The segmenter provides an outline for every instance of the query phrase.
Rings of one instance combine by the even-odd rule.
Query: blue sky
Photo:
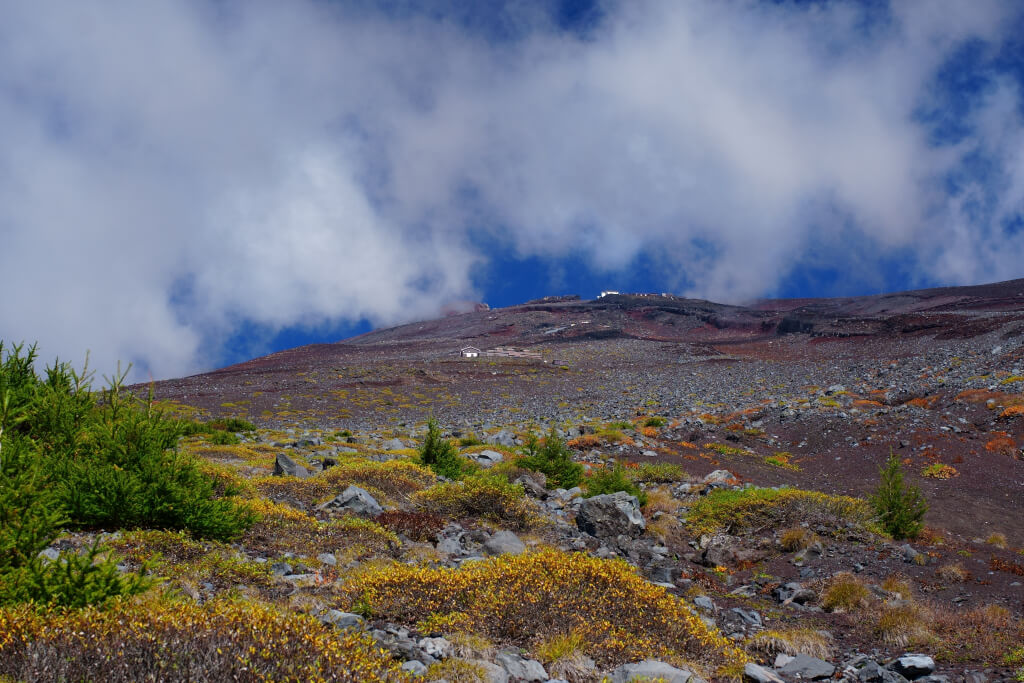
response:
[[[34,3],[0,0],[0,269],[6,284],[0,303],[0,339],[38,340],[44,357],[83,358],[108,374],[119,360],[134,363],[136,379],[189,374],[302,343],[332,341],[376,327],[435,316],[453,302],[482,301],[499,307],[550,294],[594,295],[602,289],[669,292],[736,303],[761,297],[849,295],[1024,277],[1024,5],[995,1],[863,2],[592,0],[478,2],[389,0],[179,0]]]

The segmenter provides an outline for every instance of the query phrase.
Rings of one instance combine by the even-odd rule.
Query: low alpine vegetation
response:
[[[923,529],[923,518],[929,508],[919,488],[904,483],[902,468],[898,458],[891,453],[886,464],[880,468],[881,483],[870,499],[881,527],[895,539],[916,538]]]
[[[153,680],[223,681],[230,680],[266,680],[373,682],[409,680],[398,664],[367,636],[351,630],[339,633],[304,614],[283,612],[259,602],[218,599],[202,605],[184,601],[115,601],[104,610],[92,609],[38,612],[23,606],[0,610],[0,677],[9,676],[16,680],[94,680],[114,683],[136,681],[142,673]]]
[[[646,505],[648,497],[645,492],[639,489],[627,473],[626,468],[618,462],[611,467],[595,468],[584,482],[587,497],[618,492],[622,491],[637,497],[641,506]]]
[[[459,569],[435,569],[397,564],[370,568],[346,583],[343,590],[351,604],[363,604],[373,617],[415,626],[419,624],[448,632],[457,631],[479,633],[497,644],[510,645],[553,657],[552,637],[575,633],[573,641],[557,649],[580,649],[601,664],[655,657],[679,663],[694,663],[709,671],[742,663],[746,656],[718,631],[708,627],[686,603],[643,579],[626,562],[594,558],[584,554],[545,550],[517,556],[505,555],[466,565]]]
[[[583,466],[572,461],[572,453],[564,441],[555,432],[553,428],[541,442],[535,435],[530,435],[526,445],[526,455],[518,460],[519,466],[542,473],[547,477],[547,488],[563,488],[568,489],[579,485],[582,477]]]
[[[835,527],[844,527],[848,523],[867,528],[872,520],[871,507],[861,499],[790,488],[777,489],[749,487],[740,490],[720,489],[712,492],[698,501],[691,510],[687,525],[693,535],[710,534],[723,530],[735,534],[746,529],[791,526],[800,522],[821,523]]]

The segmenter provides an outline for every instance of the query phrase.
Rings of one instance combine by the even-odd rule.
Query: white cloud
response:
[[[813,5],[648,1],[609,5],[605,21],[586,38],[556,32],[525,11],[514,20],[539,22],[523,40],[492,43],[451,23],[413,15],[393,18],[316,1],[218,3],[114,0],[86,5],[0,1],[0,236],[5,295],[0,298],[0,339],[40,339],[45,357],[79,358],[87,347],[103,372],[123,358],[160,377],[190,372],[218,359],[221,344],[243,320],[270,328],[366,318],[380,325],[434,313],[447,301],[476,295],[471,275],[487,254],[476,253],[469,231],[482,231],[522,255],[586,254],[595,269],[621,269],[647,250],[662,264],[665,286],[712,298],[740,299],[768,292],[819,243],[852,238],[850,263],[862,264],[864,249],[910,249],[921,255],[917,276],[959,282],[1018,276],[1024,238],[998,227],[1024,204],[1024,147],[1018,94],[1009,83],[992,90],[971,116],[974,133],[956,147],[934,148],[915,114],[928,99],[934,72],[966,38],[1000,41],[1008,27],[1002,3],[895,3],[887,20],[866,23],[858,3]],[[979,151],[995,163],[987,214],[968,212],[969,194],[947,195],[944,174]]]

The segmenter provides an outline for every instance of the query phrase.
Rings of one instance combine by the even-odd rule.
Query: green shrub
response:
[[[22,438],[31,443],[40,459],[36,486],[52,491],[52,503],[60,512],[63,525],[90,528],[150,527],[187,530],[199,536],[226,540],[238,536],[255,519],[251,513],[231,500],[214,498],[215,482],[200,471],[195,460],[175,449],[182,430],[180,421],[165,419],[150,401],[139,401],[121,391],[122,374],[110,380],[110,387],[97,394],[91,390],[89,372],[77,373],[66,364],[53,364],[40,379],[32,368],[34,349],[23,359],[17,346],[0,367],[6,400],[2,428],[12,438]]]
[[[870,527],[871,511],[869,504],[860,499],[792,488],[768,488],[748,487],[740,490],[718,489],[703,497],[692,507],[686,523],[693,535],[712,534],[722,530],[731,534],[738,534],[744,530],[780,528],[802,522],[817,523],[843,528],[848,522],[863,528]]]
[[[552,427],[542,443],[531,433],[526,446],[526,456],[516,461],[519,466],[546,474],[548,488],[572,488],[580,484],[584,467],[571,459],[571,451],[563,440],[559,438]]]
[[[57,538],[64,517],[51,491],[39,485],[42,480],[38,456],[24,439],[8,439],[4,436],[0,441],[3,460],[0,469],[0,606],[22,602],[72,607],[101,603],[114,596],[129,595],[144,591],[152,584],[151,579],[143,575],[119,572],[113,558],[99,559],[106,549],[95,543],[81,555],[70,553],[63,554],[55,561],[44,560],[39,554]]]
[[[240,439],[233,432],[216,430],[210,435],[209,442],[215,445],[236,445],[240,443]]]
[[[74,607],[103,602],[112,596],[129,595],[144,591],[151,583],[149,578],[136,574],[120,574],[113,558],[99,559],[105,549],[96,543],[82,555],[64,554],[54,561],[43,560],[39,554],[57,538],[65,516],[48,481],[46,465],[37,444],[24,433],[31,425],[32,409],[40,392],[34,371],[35,347],[22,356],[22,346],[14,346],[5,358],[0,342],[0,606],[21,602]]]
[[[659,428],[665,425],[667,421],[664,417],[656,416],[652,416],[647,418],[642,422],[643,426],[648,427]]]
[[[622,491],[637,497],[641,506],[646,505],[647,501],[647,494],[636,486],[627,473],[626,468],[616,462],[612,468],[605,467],[595,469],[585,480],[586,497],[612,493]]]
[[[456,446],[442,437],[441,432],[435,419],[429,418],[427,424],[428,430],[423,443],[418,450],[419,462],[430,467],[436,474],[457,480],[464,472],[464,462],[458,458]]]
[[[880,468],[881,483],[869,500],[877,515],[880,526],[895,539],[914,538],[919,535],[923,527],[923,518],[929,507],[919,489],[915,486],[904,484],[902,470],[899,459],[891,452],[886,464]]]
[[[256,426],[252,423],[240,418],[232,417],[213,421],[212,425],[217,429],[234,433],[237,432],[247,432],[256,430]]]

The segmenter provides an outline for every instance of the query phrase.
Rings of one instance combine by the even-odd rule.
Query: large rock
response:
[[[310,473],[304,466],[298,463],[286,454],[280,453],[276,456],[273,474],[276,476],[294,476],[301,479],[309,478]]]
[[[512,652],[501,652],[495,657],[495,662],[504,669],[512,680],[519,681],[525,681],[530,683],[547,681],[549,678],[542,664],[535,660],[526,659]]]
[[[755,683],[784,683],[783,679],[776,674],[774,670],[749,661],[744,668],[744,678]]]
[[[621,535],[639,537],[645,530],[645,522],[641,514],[638,499],[634,496],[621,491],[615,493],[596,496],[585,500],[580,507],[576,520],[578,528],[586,533],[599,538],[613,538]]]
[[[512,447],[516,445],[516,438],[514,434],[507,430],[502,430],[489,439],[492,443],[503,446]]]
[[[330,501],[321,505],[320,509],[338,510],[365,517],[376,517],[382,513],[383,509],[367,490],[351,485],[340,494]]]
[[[628,683],[635,680],[645,681],[650,680],[661,680],[667,683],[683,683],[701,681],[691,671],[674,667],[664,662],[656,660],[645,660],[640,662],[622,665],[612,671],[608,679],[612,683]]]
[[[797,654],[791,661],[778,669],[778,673],[788,677],[798,677],[805,680],[813,680],[817,679],[830,678],[835,671],[835,667],[831,664],[818,658],[803,654]]]
[[[539,483],[532,477],[524,474],[515,479],[513,483],[521,485],[528,496],[542,500],[549,498],[549,492],[543,485]]]
[[[936,666],[932,657],[921,654],[906,654],[896,659],[887,667],[910,680],[912,680],[926,676],[935,671]]]
[[[504,457],[500,452],[489,449],[477,452],[469,453],[464,454],[483,468],[489,468],[503,461]]]
[[[518,555],[523,553],[526,548],[524,544],[514,532],[503,530],[495,533],[484,543],[484,549],[490,555],[498,555],[507,554]]]

